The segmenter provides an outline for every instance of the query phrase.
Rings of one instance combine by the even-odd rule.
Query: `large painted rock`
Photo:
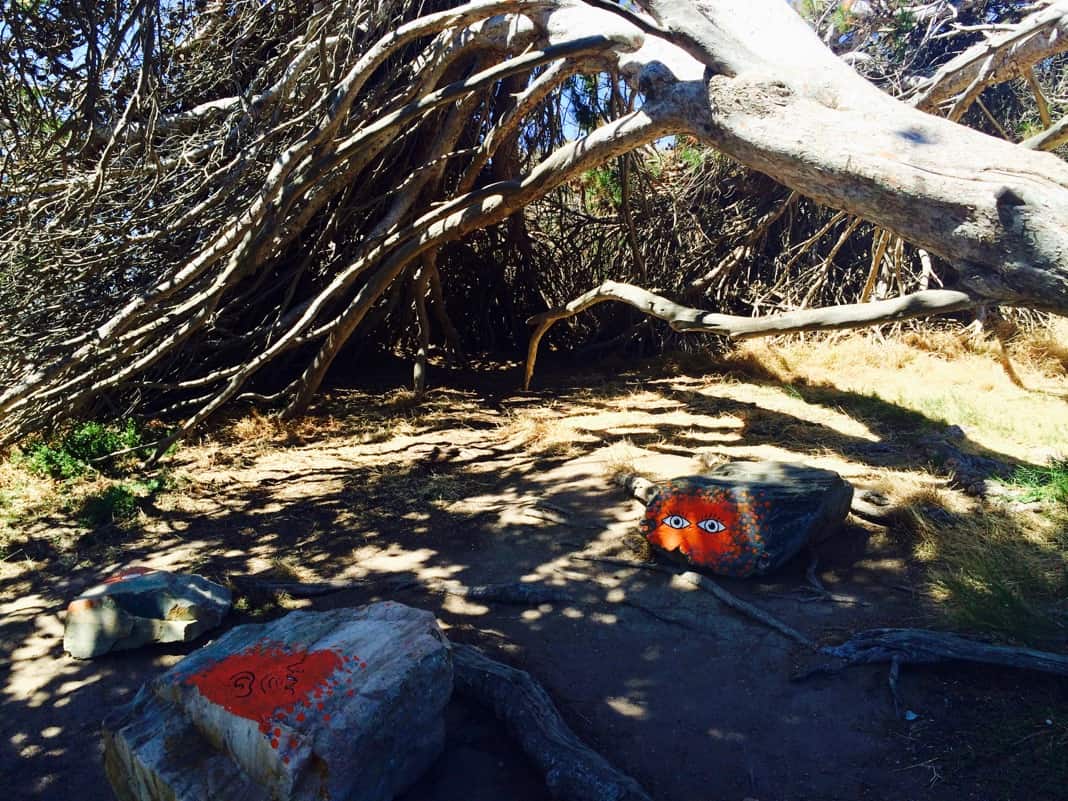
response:
[[[239,626],[144,686],[133,701],[104,720],[105,771],[121,801],[278,801],[303,800],[388,801],[412,784],[440,753],[444,743],[444,710],[454,685],[450,647],[431,613],[391,602],[358,608],[318,612],[295,611],[269,624]]]
[[[797,554],[804,545],[834,533],[849,511],[853,491],[851,485],[833,471],[780,462],[734,462],[718,466],[704,475],[675,479],[660,487],[649,502],[640,529],[651,544],[666,551],[678,551],[693,565],[723,576],[744,577],[772,572]]]
[[[191,641],[220,623],[231,608],[231,593],[227,588],[196,575],[181,574],[136,567],[119,573],[87,591],[68,605],[64,637],[64,649],[76,658],[86,659],[111,651],[135,648],[153,642],[180,642]]]

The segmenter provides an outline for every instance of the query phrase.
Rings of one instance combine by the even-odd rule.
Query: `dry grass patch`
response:
[[[871,332],[786,338],[745,342],[725,362],[736,373],[804,388],[816,388],[828,395],[852,393],[851,407],[891,424],[902,424],[901,412],[917,413],[932,423],[961,426],[974,443],[1027,462],[1037,446],[1068,442],[1068,374],[1054,368],[1060,325],[1018,336],[1017,352],[1039,354],[1016,365],[1027,388],[1042,388],[1042,392],[1016,386],[1000,365],[1000,346],[995,339],[973,339],[963,331],[939,330],[885,338]],[[869,399],[866,410],[859,408],[865,398]]]
[[[1026,386],[1045,389],[1032,392],[1014,384],[1001,366],[1002,348],[996,338],[971,338],[961,331],[912,332],[888,339],[872,333],[795,337],[745,343],[725,361],[735,373],[774,383],[772,389],[824,403],[879,428],[887,438],[940,436],[941,425],[961,425],[969,443],[1033,465],[1045,461],[1048,450],[1068,447],[1068,406],[1059,394],[1068,394],[1064,341],[1065,323],[1061,320],[1046,328],[1016,335],[1008,349]],[[950,625],[964,630],[988,632],[1006,640],[1062,648],[1068,623],[1068,507],[1061,499],[1068,481],[1053,462],[1042,468],[1024,468],[1014,477],[1020,492],[1047,502],[1047,512],[1015,511],[967,498],[926,474],[895,471],[869,473],[867,482],[888,495],[901,512],[892,530],[924,572],[925,581]],[[804,426],[790,432],[803,444]]]
[[[34,476],[7,460],[0,463],[0,560],[11,558],[21,553],[21,546],[26,541],[28,530],[35,520],[56,514],[61,508],[62,502],[56,481],[46,477]]]
[[[570,422],[567,414],[552,408],[533,408],[510,412],[505,420],[499,424],[499,435],[502,440],[524,448],[530,455],[572,458],[579,455],[583,451],[578,446],[578,441],[584,438]]]
[[[1068,318],[1055,318],[1047,325],[1017,334],[1010,341],[1008,345],[1009,355],[1031,372],[1048,378],[1063,379],[1068,375]]]
[[[966,629],[992,632],[1008,639],[1036,645],[1063,644],[1066,622],[1063,602],[1068,592],[1068,516],[1047,517],[1027,512],[1009,512],[986,509],[983,514],[965,516],[948,522],[935,519],[923,511],[913,509],[912,527],[916,537],[914,552],[917,558],[928,565],[928,578],[938,600],[942,601],[949,617],[956,625]]]
[[[1068,593],[1068,509],[1047,516],[1028,511],[1014,512],[978,502],[922,473],[886,471],[864,483],[888,496],[899,511],[890,531],[924,570],[924,583],[947,623],[956,629],[993,634],[1004,640],[1044,647],[1060,647],[1068,620],[1064,601]]]
[[[622,440],[609,446],[603,450],[603,474],[608,481],[614,482],[620,477],[626,475],[634,475],[651,480],[656,478],[638,468],[638,462],[646,453],[635,446],[628,440]]]

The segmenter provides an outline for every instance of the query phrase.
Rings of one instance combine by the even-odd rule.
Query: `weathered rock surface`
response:
[[[654,545],[666,551],[679,551],[689,563],[717,574],[738,577],[763,574],[775,570],[797,554],[802,547],[832,534],[848,514],[853,492],[851,485],[834,472],[802,465],[770,462],[736,462],[720,465],[704,475],[675,479],[659,487],[649,502],[641,526],[643,534]]]
[[[231,607],[231,593],[227,588],[199,576],[136,568],[131,568],[86,591],[68,605],[63,648],[76,658],[87,659],[114,650],[126,650],[154,642],[182,642],[192,640],[220,623]]]
[[[285,800],[388,801],[412,783],[440,753],[444,738],[444,710],[454,686],[450,647],[431,613],[392,603],[380,603],[357,609],[310,612],[297,611],[269,624],[239,626],[143,687],[133,702],[104,720],[105,770],[121,801],[232,801]]]

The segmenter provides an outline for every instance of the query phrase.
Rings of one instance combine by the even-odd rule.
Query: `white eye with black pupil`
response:
[[[698,527],[708,533],[712,533],[713,534],[724,530],[725,526],[717,520],[713,518],[698,521]]]
[[[674,529],[680,529],[688,527],[691,525],[690,521],[681,516],[676,514],[677,515],[671,515],[665,518],[662,523]]]

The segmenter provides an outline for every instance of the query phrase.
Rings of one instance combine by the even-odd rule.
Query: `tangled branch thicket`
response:
[[[680,141],[667,153],[662,141],[693,128],[673,111],[651,112],[665,90],[638,30],[656,29],[599,0],[295,0],[19,0],[0,19],[0,317],[0,445],[79,414],[181,414],[184,432],[236,397],[281,404],[289,415],[304,410],[349,339],[390,344],[401,341],[414,350],[416,388],[423,387],[432,328],[454,350],[523,344],[526,316],[562,302],[602,278],[632,278],[653,289],[762,311],[848,299],[907,290],[900,266],[911,263],[916,284],[941,280],[929,257],[850,215],[823,210],[760,175]],[[889,38],[872,15],[832,18],[834,44],[891,89],[921,93],[932,106],[948,101],[934,90],[964,69],[950,69],[935,82],[905,82],[886,47],[919,38],[930,69],[986,35],[969,20],[1015,22],[1023,13],[1015,4],[943,2],[928,3],[905,26],[890,4],[870,4],[904,28]],[[809,10],[818,31],[828,20],[819,3]],[[1043,112],[1062,103],[1058,86]],[[977,77],[985,88],[1005,77]]]

